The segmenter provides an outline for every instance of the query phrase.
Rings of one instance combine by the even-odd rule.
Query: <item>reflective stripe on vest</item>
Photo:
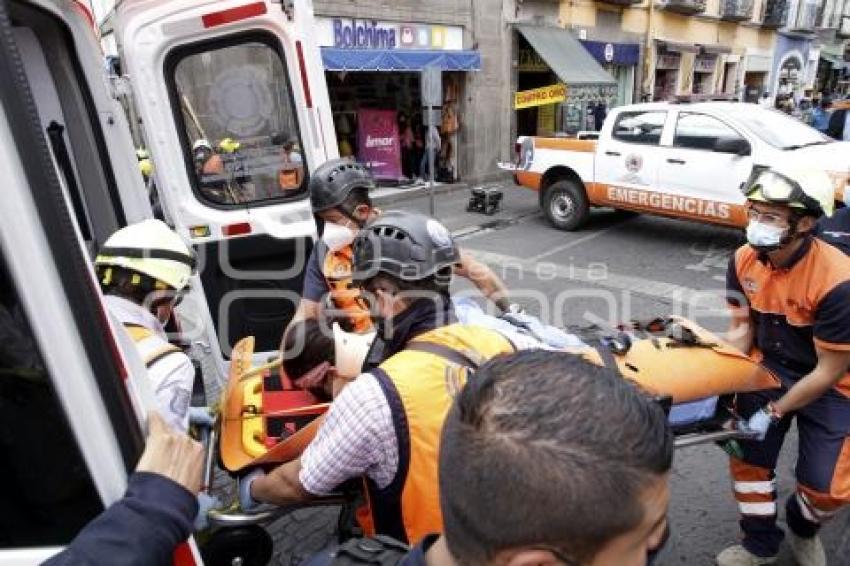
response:
[[[442,518],[439,506],[437,454],[442,426],[453,399],[466,382],[468,369],[459,364],[461,357],[455,363],[435,352],[406,349],[387,360],[373,372],[386,395],[392,411],[399,451],[398,470],[392,483],[381,491],[370,481],[369,496],[376,532],[393,537],[413,545],[430,533],[442,532]],[[417,337],[412,343],[436,344],[454,350],[477,366],[500,354],[514,351],[512,344],[498,332],[481,327],[454,324],[433,330]]]
[[[177,353],[183,351],[178,347],[169,343],[145,353],[140,345],[149,338],[157,336],[156,333],[149,329],[141,326],[129,324],[124,324],[125,328],[133,341],[139,349],[143,359],[146,368],[150,369],[156,362],[173,353]]]
[[[352,331],[359,333],[367,332],[373,327],[368,310],[362,303],[360,299],[360,290],[353,287],[351,278],[352,262],[352,246],[347,246],[335,252],[328,251],[324,259],[322,272],[330,290],[330,297],[336,308],[344,313],[345,317],[350,321]]]

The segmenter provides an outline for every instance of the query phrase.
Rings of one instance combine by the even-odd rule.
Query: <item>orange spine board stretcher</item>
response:
[[[219,447],[223,467],[233,473],[252,467],[269,464],[277,464],[296,459],[315,436],[329,404],[313,404],[267,413],[263,413],[262,394],[264,372],[279,365],[279,361],[260,368],[252,368],[252,359],[255,341],[253,337],[246,337],[239,341],[233,349],[227,386],[221,400],[220,436]],[[319,415],[302,428],[270,448],[265,447],[265,419],[270,416],[279,417],[297,417],[307,415]]]
[[[720,395],[774,389],[780,386],[780,380],[769,370],[729,345],[710,332],[690,321],[677,317],[671,318],[691,330],[702,344],[713,346],[684,346],[669,337],[650,338],[634,341],[627,353],[613,356],[622,376],[655,395],[671,396],[674,404],[690,402]],[[603,359],[595,348],[572,350],[596,365],[604,365]]]
[[[781,382],[772,372],[694,323],[678,317],[671,318],[690,329],[704,346],[685,346],[671,338],[658,337],[635,340],[625,354],[614,354],[620,374],[652,394],[672,397],[674,403],[685,403],[719,395],[779,388]],[[228,384],[222,400],[220,447],[222,463],[229,472],[238,472],[249,467],[282,463],[298,458],[315,436],[324,419],[329,404],[313,404],[265,413],[262,406],[255,405],[259,397],[250,393],[261,391],[264,368],[251,368],[254,341],[252,337],[246,337],[234,347]],[[269,448],[263,445],[264,421],[267,416],[299,416],[311,414],[319,415],[293,434]],[[567,350],[582,355],[589,361],[598,365],[605,365],[597,349],[587,348]],[[254,406],[249,412],[248,405]]]

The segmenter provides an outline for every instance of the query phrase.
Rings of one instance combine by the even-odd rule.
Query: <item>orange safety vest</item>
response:
[[[371,480],[367,480],[367,492],[372,521],[376,532],[415,545],[428,534],[442,532],[443,524],[439,503],[438,457],[441,429],[454,397],[466,383],[467,371],[500,354],[515,351],[509,340],[497,332],[483,327],[453,324],[419,335],[407,345],[406,349],[393,356],[371,372],[378,380],[389,402],[398,441],[399,461],[395,479],[386,487],[380,490]]]
[[[353,256],[352,246],[347,246],[335,252],[328,251],[323,262],[323,274],[330,290],[330,298],[336,308],[344,313],[351,325],[351,330],[360,334],[371,330],[372,324],[368,309],[363,303],[360,297],[360,290],[353,286],[351,277]]]

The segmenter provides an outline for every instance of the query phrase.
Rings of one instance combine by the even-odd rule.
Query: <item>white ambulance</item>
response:
[[[0,199],[0,456],[0,565],[37,564],[67,544],[85,523],[121,496],[144,443],[140,423],[153,397],[146,389],[144,369],[126,332],[106,314],[90,262],[112,231],[154,214],[138,168],[130,130],[114,84],[109,81],[98,32],[86,3],[74,0],[12,0],[0,3],[0,169],[5,174]],[[163,215],[198,251],[199,270],[182,309],[183,333],[191,353],[203,366],[206,385],[215,387],[226,375],[230,347],[243,336],[256,335],[261,358],[277,349],[282,331],[297,306],[303,269],[316,232],[306,188],[311,170],[338,154],[319,49],[315,41],[312,6],[309,0],[129,0],[117,4],[112,25],[118,42],[122,82],[129,85],[155,167],[155,180]],[[200,555],[191,541],[175,555],[175,564],[200,563]]]
[[[725,102],[707,102],[690,104],[652,103],[625,106],[613,109],[607,117],[597,140],[557,138],[523,137],[516,142],[517,161],[500,167],[513,172],[517,184],[539,192],[541,208],[555,228],[573,231],[585,224],[594,205],[737,227],[746,226],[745,199],[740,188],[755,168],[790,162],[825,168],[835,182],[837,200],[841,201],[850,177],[850,143],[834,141],[790,116],[752,104]]]

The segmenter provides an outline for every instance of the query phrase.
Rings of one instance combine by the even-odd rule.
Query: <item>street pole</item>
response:
[[[442,108],[442,68],[428,65],[421,73],[422,106],[425,113],[424,120],[426,127],[425,142],[426,156],[428,160],[429,207],[431,217],[436,217],[435,202],[435,163],[436,153],[431,138],[431,132],[434,125],[434,113]]]
[[[647,101],[651,101],[654,97],[654,79],[652,71],[652,62],[654,55],[654,43],[653,38],[655,7],[655,0],[649,0],[648,5],[646,36],[645,44],[644,63],[643,91],[648,97]]]
[[[433,116],[434,112],[433,107],[429,106],[428,111],[426,142],[426,150],[429,163],[429,209],[431,217],[435,217],[435,183],[434,150],[431,138],[431,129],[433,126]]]

